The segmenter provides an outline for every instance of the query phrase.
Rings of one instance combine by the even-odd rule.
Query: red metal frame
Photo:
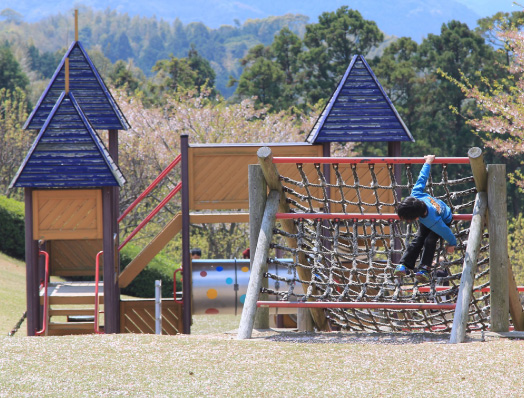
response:
[[[176,269],[173,274],[173,284],[174,298],[174,302],[179,304],[183,304],[183,296],[181,300],[177,300],[176,292],[176,275],[178,272],[182,272],[183,268],[184,267],[179,267],[181,268]]]
[[[49,272],[49,255],[46,251],[40,250],[39,252],[39,256],[43,255],[45,258],[45,266],[44,289],[44,297],[43,320],[43,326],[40,331],[36,331],[35,335],[42,335],[46,333],[48,321],[48,294]]]
[[[94,332],[97,334],[103,334],[103,332],[100,332],[99,327],[99,323],[98,319],[99,315],[99,267],[100,259],[99,261],[100,256],[104,253],[101,251],[97,253],[96,258],[95,281],[95,299],[94,322]]]
[[[118,219],[119,224],[142,200],[143,200],[145,196],[151,192],[158,184],[181,160],[181,154],[179,154],[170,165],[163,170],[159,175],[139,196],[122,214]]]
[[[344,220],[399,220],[398,215],[393,213],[387,214],[375,214],[371,213],[367,214],[351,213],[347,214],[343,213],[276,213],[276,219],[326,219],[333,220],[337,219]],[[461,220],[470,221],[472,218],[472,214],[453,214],[453,220]]]
[[[140,231],[144,226],[148,224],[155,215],[171,200],[174,195],[180,191],[182,187],[182,183],[178,183],[176,187],[164,198],[160,204],[156,206],[154,210],[136,227],[118,248],[118,252]]]
[[[456,304],[424,303],[413,303],[371,302],[296,302],[274,301],[257,301],[257,307],[291,308],[343,308],[366,309],[404,309],[427,310],[433,309],[448,310],[455,309]]]
[[[425,159],[420,157],[411,158],[405,157],[383,157],[379,158],[363,157],[346,157],[348,158],[336,157],[274,157],[271,161],[275,164],[334,164],[420,164],[425,163]],[[469,158],[465,157],[440,157],[434,159],[433,164],[469,164]]]

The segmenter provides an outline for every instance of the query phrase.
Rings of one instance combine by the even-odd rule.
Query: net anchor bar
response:
[[[319,308],[370,309],[400,309],[423,310],[454,310],[456,306],[455,304],[425,303],[406,303],[370,302],[295,302],[273,301],[257,301],[257,307],[286,308]]]

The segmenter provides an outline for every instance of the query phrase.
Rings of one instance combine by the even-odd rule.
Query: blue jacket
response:
[[[425,163],[422,168],[422,169],[410,195],[422,201],[426,204],[428,211],[427,217],[420,217],[418,222],[420,222],[443,238],[452,246],[456,246],[457,242],[453,233],[447,224],[450,224],[452,220],[452,210],[443,201],[432,197],[424,191],[430,172],[430,164]]]

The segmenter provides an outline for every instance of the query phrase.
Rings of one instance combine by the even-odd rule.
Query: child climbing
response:
[[[442,201],[431,196],[424,192],[430,173],[431,163],[435,160],[435,155],[426,155],[424,164],[410,196],[404,199],[397,208],[397,213],[400,219],[407,222],[419,221],[419,227],[417,233],[407,248],[394,272],[394,277],[402,277],[415,269],[415,264],[422,250],[422,257],[415,276],[417,281],[424,283],[429,281],[434,256],[438,239],[442,237],[448,242],[447,253],[453,253],[457,242],[455,237],[450,228],[452,217],[451,209]]]

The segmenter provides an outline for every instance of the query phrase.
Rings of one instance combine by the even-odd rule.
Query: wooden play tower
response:
[[[118,135],[120,130],[128,130],[129,124],[78,39],[78,18],[75,12],[75,38],[23,128],[39,130],[38,135],[11,184],[11,188],[20,187],[25,189],[28,334],[118,333],[125,332],[154,333],[154,300],[121,300],[120,288],[127,286],[165,246],[178,233],[182,232],[183,303],[164,298],[162,306],[164,334],[190,333],[192,288],[191,284],[190,223],[235,222],[249,222],[248,165],[257,163],[257,149],[269,145],[276,155],[306,157],[330,156],[330,142],[355,141],[388,142],[389,156],[400,156],[400,141],[414,140],[363,57],[355,56],[306,142],[283,144],[190,145],[188,135],[181,136],[181,153],[168,169],[180,163],[182,170],[182,181],[175,189],[182,194],[182,209],[124,270],[120,271],[119,256],[120,241],[118,222],[126,214],[120,215],[119,190],[126,181],[118,166]],[[100,262],[104,281],[47,283],[50,276],[81,276],[94,278]],[[108,130],[108,148],[104,144],[98,134],[99,130]],[[103,328],[98,327],[98,306],[103,304]],[[67,317],[67,322],[52,321],[55,316]],[[166,202],[177,192],[172,192]]]

